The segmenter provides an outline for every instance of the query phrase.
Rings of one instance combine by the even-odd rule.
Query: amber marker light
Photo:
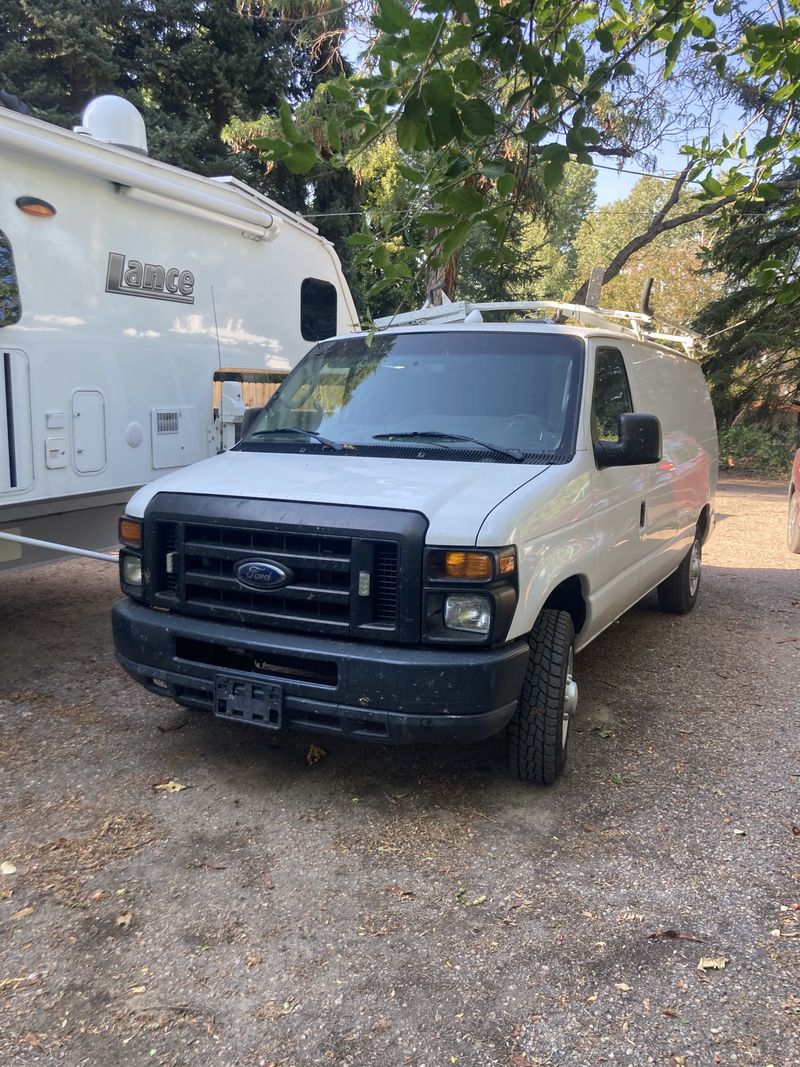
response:
[[[16,199],[16,206],[24,213],[33,217],[46,218],[54,217],[57,213],[55,207],[46,201],[35,197],[20,197]]]
[[[493,569],[492,556],[485,553],[457,551],[445,552],[443,569],[446,577],[453,578],[480,580],[485,580],[491,578]]]
[[[119,521],[119,525],[118,530],[120,543],[129,547],[136,548],[140,548],[142,543],[142,523],[138,520],[122,517]]]
[[[498,573],[502,576],[507,576],[514,573],[516,569],[516,559],[514,553],[510,553],[499,558],[498,565]]]

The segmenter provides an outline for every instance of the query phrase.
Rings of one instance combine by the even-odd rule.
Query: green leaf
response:
[[[755,145],[754,149],[755,155],[760,155],[773,150],[781,144],[782,138],[780,135],[772,135],[761,138]]]
[[[334,118],[331,118],[328,123],[327,132],[328,140],[332,149],[336,153],[340,153],[341,149],[341,140],[337,124]]]
[[[303,137],[298,130],[290,109],[286,101],[282,99],[279,110],[279,117],[282,130],[287,141],[297,144],[303,141]]]
[[[391,261],[389,251],[384,244],[377,244],[372,253],[372,265],[376,268],[380,269],[388,267]]]
[[[482,174],[489,179],[496,179],[507,173],[507,168],[505,164],[498,162],[485,162],[480,168]]]
[[[516,178],[514,174],[507,173],[498,178],[496,185],[499,194],[504,197],[512,194],[516,186]]]
[[[448,212],[440,211],[428,211],[426,212],[421,212],[416,216],[416,220],[421,226],[433,228],[439,230],[445,229],[455,225],[458,220],[456,215]]]
[[[471,262],[473,266],[483,266],[493,262],[497,253],[492,249],[486,248],[482,248],[471,256]]]
[[[714,37],[716,30],[715,25],[710,17],[698,14],[693,17],[693,24],[692,35],[708,39]]]
[[[378,28],[383,30],[390,34],[398,33],[409,27],[412,21],[411,13],[400,0],[378,0],[379,15],[373,16],[373,21]]]
[[[414,50],[426,55],[433,46],[437,36],[439,20],[433,21],[425,19],[413,18],[409,28],[409,43]]]
[[[351,234],[345,238],[345,243],[352,247],[366,247],[372,244],[374,239],[370,233],[361,231]]]
[[[430,115],[429,122],[432,143],[437,147],[445,146],[454,136],[455,130],[452,119],[453,108],[448,107],[434,107]]]
[[[704,191],[710,196],[718,196],[722,194],[722,185],[717,179],[710,175],[700,182],[700,184]]]
[[[556,142],[552,142],[544,147],[541,153],[541,158],[543,162],[556,162],[563,166],[569,159],[570,153],[566,146]]]
[[[464,59],[457,64],[453,72],[453,80],[466,92],[470,92],[480,84],[482,77],[482,69],[476,61],[472,59]]]
[[[351,91],[347,83],[341,79],[337,79],[324,83],[326,91],[330,94],[333,99],[339,102],[349,102],[351,99]]]
[[[768,201],[774,201],[780,198],[780,189],[775,185],[771,183],[761,181],[756,188],[757,195],[762,199]]]
[[[447,73],[441,70],[434,70],[422,85],[422,94],[426,102],[431,106],[442,105],[450,105],[454,99],[455,91],[453,84]]]
[[[472,224],[469,220],[458,224],[444,238],[441,243],[441,251],[444,256],[448,258],[461,248],[467,240],[472,228]]]
[[[440,200],[448,205],[461,214],[471,214],[482,209],[485,205],[485,199],[476,189],[465,186],[447,191],[440,196]]]
[[[460,114],[465,127],[472,133],[478,136],[483,136],[493,133],[495,126],[495,116],[492,110],[484,100],[476,97],[465,101],[460,107]]]
[[[564,165],[562,161],[554,160],[546,164],[543,171],[543,181],[546,191],[550,192],[556,188],[560,183],[563,177]]]
[[[282,161],[291,150],[292,146],[289,142],[279,139],[264,137],[255,139],[252,143],[255,147],[263,151],[268,158],[273,160]]]
[[[370,287],[366,294],[367,298],[377,295],[389,288],[394,284],[392,279],[383,278]]]
[[[319,160],[319,155],[314,145],[309,142],[293,145],[290,151],[285,157],[283,161],[287,167],[292,173],[299,174],[306,173],[313,168]]]
[[[423,184],[426,179],[425,174],[421,171],[402,163],[397,163],[396,168],[401,176],[413,184],[418,185]]]
[[[396,136],[397,142],[400,148],[407,152],[413,152],[416,147],[418,139],[423,128],[421,124],[403,115],[399,120],[396,127]]]
[[[611,32],[606,27],[597,27],[594,31],[594,36],[602,52],[612,52],[614,49],[614,38]]]

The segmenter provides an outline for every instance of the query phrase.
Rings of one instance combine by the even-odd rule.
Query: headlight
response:
[[[123,558],[122,567],[122,578],[124,584],[134,587],[141,587],[143,578],[142,571],[142,561],[139,557],[131,555],[127,555]]]
[[[446,597],[444,608],[444,626],[449,629],[487,635],[491,627],[492,616],[491,603],[488,597],[480,595],[454,594]]]

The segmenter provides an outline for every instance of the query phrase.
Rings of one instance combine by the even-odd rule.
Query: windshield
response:
[[[583,358],[583,342],[575,336],[531,331],[458,331],[376,335],[370,347],[362,336],[317,345],[291,373],[254,424],[240,446],[300,450],[354,448],[362,452],[402,447],[420,458],[435,450],[474,450],[476,459],[506,461],[557,453],[562,461],[574,451],[575,428]]]

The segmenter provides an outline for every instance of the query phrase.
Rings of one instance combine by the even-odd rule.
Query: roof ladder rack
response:
[[[632,336],[643,340],[664,341],[681,344],[688,354],[699,340],[698,336],[688,331],[680,333],[661,333],[649,329],[653,324],[653,316],[647,313],[591,307],[586,305],[546,300],[493,302],[452,301],[442,292],[442,303],[436,307],[427,302],[420,310],[386,316],[375,320],[375,326],[379,329],[414,325],[483,322],[483,313],[556,312],[552,321],[574,320],[579,326],[630,332]]]

